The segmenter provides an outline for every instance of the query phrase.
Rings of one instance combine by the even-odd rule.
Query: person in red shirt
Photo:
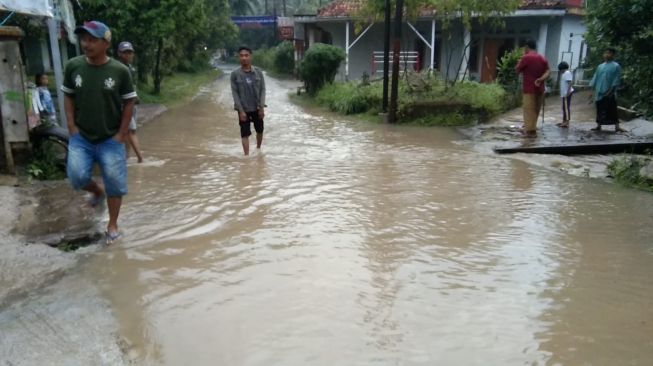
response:
[[[523,74],[523,104],[524,126],[524,132],[527,137],[537,137],[536,129],[538,116],[542,107],[545,89],[545,80],[550,76],[550,71],[548,63],[546,59],[535,51],[536,43],[532,40],[528,40],[525,45],[525,53],[516,67],[516,72]]]

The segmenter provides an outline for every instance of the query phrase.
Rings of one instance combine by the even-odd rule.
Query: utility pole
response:
[[[267,45],[269,46],[269,47],[275,44],[276,44],[278,27],[277,8],[277,4],[276,0],[274,0],[273,4],[274,4],[273,12],[274,22],[272,35],[273,33],[272,43]]]
[[[282,0],[283,10],[283,16],[285,17],[287,16],[286,5],[286,0]]]
[[[388,112],[388,95],[389,73],[389,60],[390,38],[391,14],[391,0],[385,0],[385,11],[384,34],[384,48],[383,71],[383,88],[382,107],[382,111],[384,114]]]
[[[60,50],[60,46],[58,41],[59,27],[57,22],[53,17],[47,18],[47,23],[52,54],[52,58],[55,74],[55,81],[57,92],[57,97],[60,114],[59,117],[59,122],[61,126],[67,129],[67,117],[65,113],[64,102],[64,95],[61,86],[63,83],[63,71]]]
[[[270,14],[268,12],[268,0],[265,0],[264,4],[265,8],[265,10],[264,14],[266,15]]]
[[[396,121],[398,93],[399,69],[401,44],[402,22],[403,6],[404,0],[397,0],[396,5],[395,25],[393,47],[393,68],[391,90],[389,115],[388,118],[389,123],[395,123]]]

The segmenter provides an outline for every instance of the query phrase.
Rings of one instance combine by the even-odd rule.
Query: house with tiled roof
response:
[[[584,38],[586,27],[584,23],[584,0],[522,0],[520,7],[513,13],[502,18],[503,27],[474,21],[471,29],[467,30],[459,20],[453,20],[445,30],[436,15],[437,9],[422,9],[416,19],[409,19],[403,23],[401,44],[402,50],[402,67],[417,71],[436,70],[451,77],[458,77],[487,82],[493,81],[496,77],[497,62],[503,54],[521,45],[528,39],[535,39],[538,51],[548,59],[553,71],[561,60],[569,63],[572,70],[580,67],[587,53],[587,48]],[[339,80],[355,80],[365,74],[379,78],[383,68],[382,60],[384,23],[365,24],[361,27],[361,20],[357,15],[361,7],[361,0],[336,0],[325,5],[314,14],[295,16],[295,33],[297,49],[297,58],[301,59],[303,52],[316,43],[326,43],[341,47],[346,51],[347,57],[339,73]]]

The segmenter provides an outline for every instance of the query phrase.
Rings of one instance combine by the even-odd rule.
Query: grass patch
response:
[[[138,89],[138,95],[141,103],[162,104],[169,108],[178,106],[187,102],[194,97],[201,86],[218,78],[221,74],[220,70],[210,69],[193,73],[176,73],[172,75],[164,77],[161,86],[161,92],[158,96],[151,93],[152,85],[139,84]]]
[[[646,158],[633,155],[627,155],[616,158],[610,162],[607,168],[610,177],[621,184],[628,187],[633,187],[653,192],[653,181],[645,177],[640,174],[641,169],[649,164],[652,158]]]
[[[333,83],[325,85],[317,94],[315,98],[318,104],[326,106],[331,110],[346,115],[353,114],[357,114],[380,109],[382,98],[382,89],[378,87],[377,83],[368,85],[360,85],[355,82],[349,82],[347,83]]]
[[[100,242],[105,236],[99,233],[95,233],[93,234],[85,235],[81,237],[73,238],[69,239],[65,239],[60,242],[51,245],[64,252],[72,252],[84,247]]]
[[[507,93],[499,84],[484,84],[473,82],[461,82],[447,89],[439,77],[412,76],[401,80],[399,87],[398,116],[398,122],[424,126],[461,126],[474,124],[480,121],[485,121],[505,111],[510,107],[506,102]],[[376,116],[380,111],[382,100],[382,82],[365,83],[355,82],[327,84],[315,95],[315,101],[320,105],[324,106],[335,112],[347,115],[353,114],[358,115],[362,114]]]

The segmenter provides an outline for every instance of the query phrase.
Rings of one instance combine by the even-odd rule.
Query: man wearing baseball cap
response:
[[[109,213],[109,220],[106,232],[107,244],[111,244],[120,236],[117,223],[123,195],[127,194],[127,177],[126,160],[124,144],[137,95],[134,89],[129,70],[118,61],[106,56],[111,40],[111,32],[106,25],[98,21],[88,21],[76,29],[84,55],[73,58],[66,63],[62,88],[65,94],[65,109],[70,137],[68,150],[67,173],[72,186],[76,189],[82,189],[92,194],[88,202],[90,207],[96,207],[106,196]],[[96,162],[102,171],[103,187],[93,180],[92,175],[93,167]]]
[[[127,41],[119,42],[118,49],[118,59],[129,69],[132,80],[134,84],[134,88],[136,91],[136,70],[133,65],[133,61],[135,52],[133,45]],[[136,134],[137,124],[137,107],[135,104],[134,109],[128,130],[129,132],[127,137],[128,141],[126,145],[127,157],[129,156],[130,145],[137,158],[138,163],[142,163],[143,159],[139,146],[138,138]],[[135,103],[138,104],[138,98]]]

